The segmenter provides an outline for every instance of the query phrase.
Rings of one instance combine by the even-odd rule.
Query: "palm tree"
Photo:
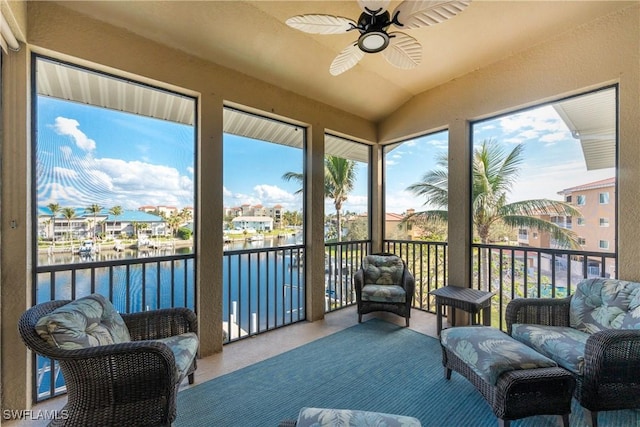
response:
[[[192,220],[192,210],[185,207],[186,208],[181,209],[179,215],[185,223],[186,223]]]
[[[76,213],[74,208],[68,207],[64,207],[66,208],[62,208],[62,215],[68,222],[68,238],[71,242],[72,240],[71,220],[76,217]]]
[[[341,225],[341,211],[343,204],[347,199],[349,194],[353,189],[356,177],[355,170],[355,161],[335,156],[329,155],[325,157],[324,179],[325,197],[332,199],[336,210],[337,234],[338,243],[342,238]],[[287,172],[281,177],[287,181],[293,179],[303,184],[304,180],[304,174],[292,172]],[[294,193],[298,194],[302,192],[302,187]]]
[[[507,196],[516,181],[520,166],[523,161],[523,145],[518,145],[507,154],[492,140],[486,140],[474,151],[472,169],[472,221],[482,244],[489,244],[492,228],[528,228],[550,233],[560,245],[575,248],[580,248],[577,236],[574,232],[539,217],[545,215],[552,216],[556,215],[581,217],[581,213],[570,205],[561,201],[546,199],[536,199],[507,203]],[[437,162],[439,168],[428,172],[423,177],[421,181],[406,188],[417,196],[423,196],[428,200],[424,203],[437,208],[413,214],[426,221],[447,222],[448,194],[448,165],[446,156],[441,156]],[[484,265],[488,265],[489,251],[483,248],[481,257],[485,258]],[[485,285],[489,288],[488,269],[483,278]]]
[[[117,224],[117,220],[120,215],[122,215],[123,211],[122,207],[118,205],[115,206],[114,206],[109,210],[109,214],[110,214],[114,216],[114,228]],[[114,234],[112,231],[112,235]]]
[[[49,206],[48,207],[51,212],[51,231],[52,243],[54,247],[55,245],[55,218],[60,210],[61,208],[59,204],[55,203],[51,203],[47,205]]]
[[[180,225],[183,221],[180,215],[174,213],[167,219],[167,223],[170,228],[172,237],[175,237],[175,232]]]
[[[582,213],[565,202],[547,199],[536,199],[507,203],[507,196],[517,179],[519,168],[523,161],[523,145],[518,145],[507,154],[492,140],[486,140],[474,151],[472,177],[472,220],[482,244],[488,243],[492,227],[502,224],[512,228],[528,228],[550,233],[555,240],[561,245],[573,248],[580,248],[576,233],[539,217],[544,215],[555,216],[569,216],[580,217]],[[447,221],[448,193],[448,180],[447,159],[443,155],[436,164],[441,168],[426,172],[421,181],[406,188],[416,195],[427,198],[427,203],[439,209],[430,210],[414,214],[430,220]]]
[[[97,224],[97,220],[96,218],[97,214],[101,212],[103,208],[103,207],[97,204],[93,204],[86,208],[85,207],[85,212],[93,215],[93,226],[92,233],[94,244],[96,241],[96,235],[95,228]]]
[[[144,222],[140,222],[139,224],[138,222],[137,228],[138,232],[144,231],[148,229],[149,227],[149,223]]]
[[[340,242],[342,237],[341,222],[341,212],[343,204],[347,199],[349,194],[353,189],[355,181],[355,161],[333,156],[325,156],[325,195],[329,198],[333,200],[336,211],[338,242]]]

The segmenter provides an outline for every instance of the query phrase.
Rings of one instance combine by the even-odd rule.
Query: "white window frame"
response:
[[[609,200],[610,200],[609,196],[609,192],[602,192],[600,193],[599,194],[599,203],[602,204],[609,204]],[[603,202],[603,198],[605,199]]]

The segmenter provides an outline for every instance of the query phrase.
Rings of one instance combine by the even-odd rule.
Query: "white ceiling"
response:
[[[316,100],[375,122],[382,120],[415,95],[524,50],[578,26],[634,3],[610,1],[538,1],[476,0],[458,16],[437,25],[404,31],[422,43],[424,60],[417,68],[409,70],[396,69],[384,60],[381,54],[368,54],[352,69],[336,77],[329,75],[329,65],[340,51],[356,39],[356,35],[350,33],[337,35],[311,35],[292,29],[285,24],[286,19],[294,15],[314,13],[329,14],[357,20],[361,10],[355,0],[333,1],[83,1],[57,2],[69,8],[158,42]],[[389,9],[393,10],[400,1],[392,1]]]

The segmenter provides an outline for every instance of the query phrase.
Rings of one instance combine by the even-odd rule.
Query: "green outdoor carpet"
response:
[[[450,381],[444,379],[439,342],[435,339],[411,330],[377,319],[373,319],[271,358],[180,392],[178,398],[178,416],[174,426],[231,427],[276,427],[282,419],[296,419],[299,409],[305,406],[355,409],[407,415],[420,419],[423,426],[444,427],[497,427],[497,421],[488,404],[467,380],[454,372]],[[627,410],[600,413],[599,426],[631,427],[640,426],[640,411]],[[537,416],[514,421],[513,427],[558,427],[557,416]],[[570,421],[571,427],[585,426],[582,410],[574,399]]]

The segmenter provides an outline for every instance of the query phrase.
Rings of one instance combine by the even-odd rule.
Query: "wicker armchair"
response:
[[[20,318],[18,328],[21,336],[27,347],[36,353],[58,361],[66,383],[68,400],[65,408],[67,417],[53,420],[51,426],[132,426],[171,425],[177,414],[176,402],[179,385],[186,376],[193,384],[196,365],[195,354],[182,363],[189,368],[180,372],[176,364],[177,353],[166,343],[158,340],[179,336],[190,332],[197,333],[197,316],[188,308],[165,309],[121,315],[132,340],[125,342],[70,350],[55,347],[43,339],[36,331],[36,325],[41,318],[72,301],[58,300],[39,304],[27,310]],[[187,334],[193,342],[193,334]]]
[[[362,322],[362,314],[378,311],[385,311],[394,313],[405,318],[407,328],[410,323],[411,308],[415,289],[415,278],[406,266],[403,260],[394,254],[386,253],[366,255],[361,268],[354,274],[354,283],[356,294],[358,322]]]
[[[623,307],[620,315],[630,314],[627,319],[610,328],[592,332],[587,335],[582,362],[578,360],[577,365],[567,365],[566,355],[558,352],[572,348],[579,353],[580,344],[563,341],[556,354],[551,349],[552,345],[545,346],[542,350],[535,348],[555,360],[563,367],[572,372],[576,380],[574,395],[584,409],[586,422],[590,425],[597,426],[597,415],[598,411],[640,408],[640,331],[626,321],[636,322],[630,312],[625,312]],[[509,302],[506,311],[507,333],[514,335],[514,326],[535,328],[538,337],[545,336],[554,338],[560,343],[566,333],[575,334],[575,322],[582,322],[585,316],[575,314],[576,304],[571,301],[584,289],[588,290],[596,288],[597,293],[605,295],[599,286],[610,287],[619,291],[620,281],[609,279],[587,279],[577,286],[576,294],[563,299],[536,298],[518,299]],[[616,296],[616,299],[628,305],[631,298]]]

